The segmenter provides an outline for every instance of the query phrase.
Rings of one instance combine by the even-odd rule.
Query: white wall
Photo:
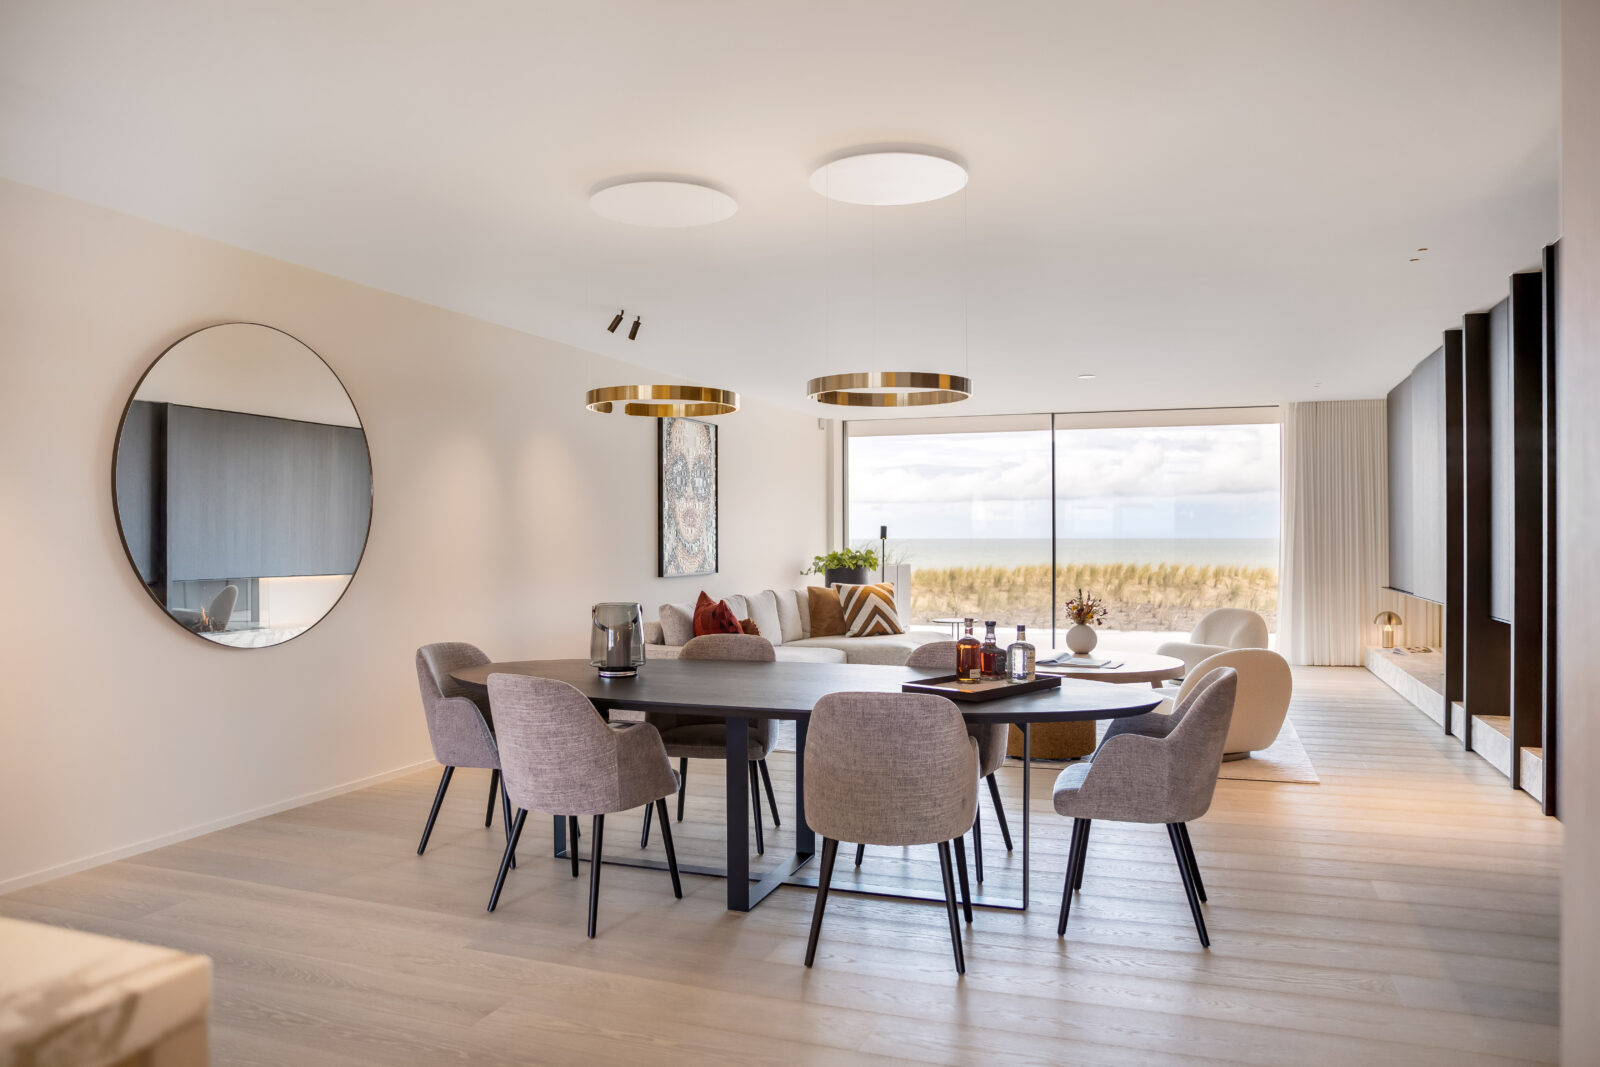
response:
[[[656,421],[586,412],[585,389],[658,377],[634,367],[20,185],[0,182],[0,558],[5,561],[0,627],[5,692],[0,697],[0,890],[429,759],[412,660],[417,645],[436,640],[472,640],[496,658],[586,655],[588,609],[595,600],[638,599],[647,606],[694,597],[701,579],[656,579]],[[114,432],[128,394],[154,356],[200,325],[232,320],[270,323],[306,341],[340,374],[364,420],[373,455],[374,517],[365,557],[346,597],[310,634],[276,648],[236,651],[182,632],[144,593],[121,548],[110,497]],[[749,590],[796,583],[799,570],[826,545],[826,436],[814,416],[752,404],[720,423],[722,573],[707,582],[713,589]]]
[[[1593,640],[1600,627],[1600,463],[1600,421],[1594,417],[1600,409],[1600,0],[1563,0],[1562,234],[1559,254],[1560,306],[1558,443],[1559,578],[1561,709],[1559,810],[1566,832],[1562,922],[1562,1061],[1569,1064],[1595,1063],[1600,1053],[1600,895],[1600,745],[1600,704],[1593,668]]]

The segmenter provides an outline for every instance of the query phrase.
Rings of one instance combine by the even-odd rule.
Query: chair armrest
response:
[[[1158,655],[1168,656],[1180,659],[1184,662],[1186,674],[1193,671],[1202,661],[1218,653],[1229,651],[1227,647],[1187,642],[1167,642],[1159,645],[1156,651]]]

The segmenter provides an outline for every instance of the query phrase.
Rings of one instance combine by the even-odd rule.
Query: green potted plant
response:
[[[868,572],[878,569],[879,560],[876,551],[872,549],[857,549],[845,548],[814,557],[813,565],[802,573],[824,575],[826,585],[842,584],[866,584]]]

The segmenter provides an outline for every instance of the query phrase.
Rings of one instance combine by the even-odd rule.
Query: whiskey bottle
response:
[[[1003,680],[1007,674],[1004,655],[996,640],[996,621],[986,621],[986,632],[985,639],[980,649],[980,666],[982,678],[986,680]]]
[[[1033,680],[1036,676],[1036,648],[1026,640],[1025,625],[1017,625],[1017,640],[1010,645],[1007,650],[1008,673],[1011,681],[1017,682]]]
[[[981,659],[980,644],[973,634],[974,619],[965,618],[965,635],[958,640],[956,650],[957,659],[956,668],[958,682],[969,683],[978,681],[981,667]]]

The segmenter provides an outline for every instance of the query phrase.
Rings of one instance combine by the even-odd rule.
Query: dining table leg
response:
[[[1023,744],[1022,850],[1022,906],[1025,911],[1030,906],[1029,885],[1030,863],[1030,825],[1031,789],[1031,731],[1029,723],[1023,722],[1020,726]]]
[[[808,718],[802,717],[796,720],[796,745],[794,766],[795,800],[795,849],[797,853],[808,855],[816,853],[815,835],[806,818],[804,799],[804,757],[808,727]]]
[[[728,717],[725,724],[725,756],[727,908],[732,911],[750,911],[749,844],[749,719],[741,717]]]

